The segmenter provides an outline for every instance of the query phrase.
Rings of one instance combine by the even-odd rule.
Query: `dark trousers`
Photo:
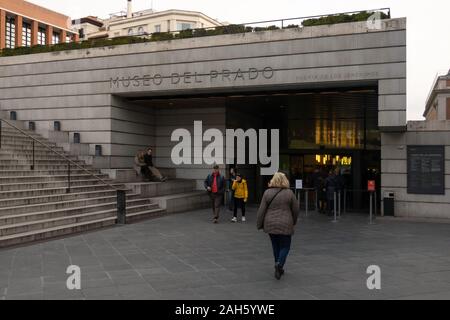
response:
[[[291,245],[291,238],[293,238],[289,235],[278,235],[270,234],[270,238],[272,243],[273,252],[275,261],[275,264],[279,264],[282,268],[285,265],[287,257],[289,253]]]
[[[219,217],[221,204],[222,204],[223,196],[223,194],[217,193],[212,193],[211,191],[210,195],[211,201],[214,217],[216,219],[220,218]]]
[[[242,213],[242,217],[245,217],[245,204],[244,199],[236,198],[234,198],[234,217],[237,217],[237,214],[238,208],[241,208]]]
[[[228,190],[227,195],[227,202],[228,208],[231,212],[233,210],[234,202],[234,191],[232,190]]]
[[[147,167],[149,166],[142,166],[141,168],[141,172],[142,176],[146,179],[151,179],[151,172],[149,168]]]

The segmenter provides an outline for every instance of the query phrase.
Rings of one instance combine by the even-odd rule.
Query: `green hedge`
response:
[[[335,24],[353,22],[366,21],[374,14],[371,12],[363,11],[356,14],[350,14],[352,15],[347,14],[331,15],[315,19],[309,19],[303,21],[302,25],[306,27],[309,26],[328,25]],[[380,12],[381,19],[386,19],[390,18],[389,15],[382,12]]]
[[[31,47],[20,47],[12,49],[4,49],[0,52],[0,56],[13,56],[40,53],[49,52],[55,52],[67,50],[73,50],[91,48],[114,46],[119,45],[159,41],[199,37],[256,32],[272,30],[277,30],[280,28],[274,25],[266,27],[255,27],[255,28],[231,24],[233,25],[221,26],[211,29],[190,29],[181,31],[177,34],[164,32],[162,33],[154,33],[148,38],[141,37],[129,36],[110,39],[93,39],[76,43],[65,43],[49,46],[38,45]],[[361,21],[366,21],[373,13],[363,11],[357,14],[347,15],[348,14],[332,15],[315,19],[304,20],[301,26],[313,26],[329,24],[334,24]],[[381,19],[391,18],[388,15],[381,12]],[[298,28],[298,25],[289,24],[285,29],[292,28]]]

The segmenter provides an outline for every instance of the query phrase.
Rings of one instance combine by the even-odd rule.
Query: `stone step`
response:
[[[85,208],[93,206],[113,204],[116,205],[117,201],[117,193],[104,194],[100,197],[83,197],[71,199],[56,199],[56,201],[38,202],[31,204],[26,204],[0,207],[0,216],[28,213],[62,210],[68,210],[72,208],[82,207]],[[137,200],[148,202],[148,199],[140,198],[138,194],[128,193],[126,197],[127,201],[139,201]]]
[[[126,221],[127,223],[131,223],[138,222],[144,220],[163,216],[166,212],[165,210],[158,207],[159,208],[154,210],[148,211],[142,211],[127,213],[126,218],[127,216]]]
[[[34,150],[33,149],[32,143],[20,143],[6,142],[2,141],[2,145],[0,149],[8,151],[20,152],[23,150],[30,151]],[[52,150],[57,151],[61,153],[65,150],[61,147],[56,146],[55,144],[51,145],[51,144],[46,147],[39,144],[35,144],[34,149],[36,151],[50,151]]]
[[[62,187],[48,188],[43,188],[23,190],[18,190],[4,191],[0,192],[0,199],[20,198],[25,197],[29,197],[51,195],[66,194],[67,190],[67,186]],[[89,192],[98,191],[109,190],[113,190],[108,185],[103,184],[99,185],[93,185],[71,186],[70,188],[73,193]],[[112,185],[116,187],[120,187],[122,185]]]
[[[22,244],[37,241],[58,237],[70,235],[115,225],[116,217],[109,217],[103,219],[79,223],[46,229],[38,230],[33,231],[24,233],[16,234],[8,236],[0,237],[0,247],[4,247]]]
[[[193,191],[195,187],[195,181],[191,180],[179,179],[170,179],[162,183],[160,182],[145,182],[129,183],[125,183],[126,188],[131,189],[136,193],[141,194],[141,196],[149,198],[156,197],[173,194],[179,194]]]
[[[67,175],[67,167],[63,169],[49,170],[38,170],[40,169],[30,170],[29,166],[25,169],[20,170],[16,170],[6,169],[0,170],[0,177],[5,176],[27,176],[34,175],[32,176],[47,175],[60,175],[58,176]],[[88,174],[85,170],[75,168],[71,168],[71,175]],[[86,168],[89,173],[97,174],[95,175],[101,174],[99,170],[93,170],[89,168]]]
[[[117,195],[117,191],[107,189],[100,191],[96,190],[96,191],[73,193],[61,194],[45,195],[26,197],[12,198],[0,199],[0,208],[6,207],[10,207],[27,205],[40,204],[50,202],[62,202],[66,201],[93,198],[99,198],[111,196],[116,197]],[[98,199],[95,200],[98,201]]]
[[[58,170],[67,170],[67,164],[57,164],[53,165],[47,164],[36,164],[35,166],[35,170],[41,171],[45,170],[49,170],[53,171]],[[23,170],[30,169],[30,164],[5,165],[1,164],[1,161],[0,164],[0,171],[3,170]],[[80,165],[80,167],[87,169],[92,168],[92,166],[90,165],[82,164],[84,165]],[[78,168],[80,168],[74,165],[71,165],[71,169]]]
[[[65,175],[47,175],[25,176],[0,176],[0,184],[28,183],[43,182],[67,182],[67,174]],[[95,178],[88,174],[79,174],[75,175],[71,174],[71,181],[86,180],[86,181],[91,180],[98,180]],[[109,180],[109,175],[105,174],[98,174],[97,176],[105,180]]]
[[[61,188],[68,187],[67,177],[65,181],[52,181],[32,182],[30,181],[18,183],[8,183],[4,184],[0,183],[0,192],[11,191],[17,191],[33,189]],[[94,178],[95,179],[83,180],[71,180],[71,187],[84,186],[88,185],[92,185],[105,186],[102,182]],[[112,180],[107,179],[106,182],[113,183]]]
[[[19,134],[7,133],[2,132],[1,138],[2,142],[15,141],[21,141],[30,142],[30,144],[33,139],[38,140],[34,143],[39,143],[37,141],[41,142],[45,144],[56,144],[53,142],[51,142],[47,139],[42,138],[42,137],[37,135],[31,136],[31,137]]]
[[[159,207],[163,209],[168,213],[174,213],[192,210],[206,208],[211,205],[211,201],[209,196],[206,191],[194,191],[190,192],[168,195],[151,199],[152,203],[157,203]]]
[[[20,213],[16,214],[0,215],[0,226],[43,220],[85,214],[95,212],[112,210],[115,215],[117,212],[117,202],[107,202],[109,203],[96,204],[87,206],[67,208],[47,211],[37,212]],[[126,212],[129,214],[148,209],[159,209],[159,207],[155,204],[150,203],[149,199],[127,199],[127,205]]]
[[[61,217],[27,222],[12,224],[4,225],[0,225],[0,237],[5,236],[50,228],[72,224],[87,222],[94,220],[97,220],[109,217],[117,217],[117,209],[108,209],[110,210],[96,211],[87,213],[65,216]],[[131,214],[136,213],[140,211],[150,211],[154,210],[158,211],[162,210],[157,207],[153,206],[152,207],[146,206],[144,209],[142,206],[137,208],[131,207],[129,208]]]
[[[22,153],[18,154],[19,153],[15,154],[0,154],[0,161],[17,160],[28,161],[32,161],[33,157],[32,153],[26,154]],[[48,155],[36,154],[34,155],[34,159],[38,161],[46,160],[51,161],[63,161],[68,162],[64,158],[60,157],[53,153],[53,154],[49,153]],[[73,161],[78,162],[84,162],[79,160],[78,161],[78,156],[68,155],[63,155],[67,158]]]
[[[23,146],[32,148],[33,144],[33,140],[29,138],[10,138],[6,139],[2,138],[2,148],[9,149],[9,146]],[[52,148],[58,148],[55,142],[40,141],[41,143],[35,141],[35,149],[47,149],[48,151],[48,147]]]
[[[19,128],[23,131],[27,133],[36,133],[33,131],[31,131],[25,126],[25,122],[20,120],[7,120],[9,119],[8,115],[7,117],[1,117],[9,122],[15,126]],[[2,131],[20,132],[15,128],[13,127],[6,123],[7,122],[2,121],[1,126],[2,124]]]
[[[32,156],[33,152],[32,149],[27,149],[17,148],[17,150],[12,150],[0,149],[0,156],[6,156],[10,155],[17,156]],[[48,157],[59,157],[59,153],[65,156],[71,156],[76,158],[76,156],[68,153],[64,151],[58,151],[58,155],[52,151],[48,149],[44,149],[46,150],[35,150],[34,152],[35,156]]]
[[[44,165],[67,165],[68,161],[63,159],[64,158],[54,159],[36,159],[35,157],[34,163],[39,166]],[[33,163],[32,159],[11,159],[7,160],[5,159],[0,162],[2,166],[26,165]],[[75,166],[75,164],[82,165],[80,166],[85,166],[86,164],[84,161],[80,160],[74,160],[76,161],[72,161],[71,166]]]

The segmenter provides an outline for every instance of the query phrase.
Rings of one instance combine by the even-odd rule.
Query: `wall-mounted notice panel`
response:
[[[445,195],[445,146],[408,146],[407,153],[407,165],[408,193],[413,194],[424,194]]]

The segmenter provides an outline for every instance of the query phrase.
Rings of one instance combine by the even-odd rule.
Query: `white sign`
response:
[[[303,189],[303,180],[296,180],[296,188],[297,190],[302,189]]]

